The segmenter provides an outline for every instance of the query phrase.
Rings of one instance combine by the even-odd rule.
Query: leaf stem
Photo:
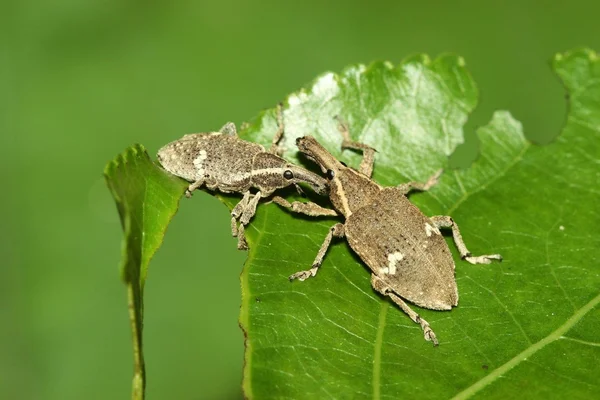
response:
[[[135,292],[133,288],[134,282],[129,282],[128,287],[128,307],[133,339],[134,372],[132,383],[132,400],[144,400],[145,396],[145,366],[142,349],[142,344],[141,329],[138,329],[138,325],[141,325],[141,321],[138,317],[135,304]]]

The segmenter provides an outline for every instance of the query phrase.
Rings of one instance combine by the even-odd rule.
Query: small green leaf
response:
[[[167,227],[178,206],[179,200],[188,183],[165,172],[151,161],[143,146],[135,144],[106,165],[104,173],[107,184],[116,202],[124,232],[121,267],[121,276],[127,286],[130,318],[133,337],[134,361],[134,375],[132,389],[132,399],[144,399],[145,371],[142,344],[143,312],[143,290],[149,262],[161,244]]]
[[[251,250],[241,278],[243,299],[240,321],[247,337],[243,388],[248,398],[466,398],[475,396],[485,398],[591,398],[599,389],[600,275],[598,260],[600,129],[600,66],[595,53],[583,50],[556,56],[554,68],[570,92],[569,116],[560,138],[545,147],[534,146],[524,138],[521,125],[506,112],[497,112],[488,125],[478,130],[482,154],[470,169],[446,172],[431,191],[410,197],[427,215],[451,215],[460,226],[467,246],[475,254],[501,253],[505,259],[502,264],[472,265],[460,260],[449,238],[456,261],[456,277],[460,294],[460,305],[449,313],[415,308],[429,322],[441,342],[437,349],[423,339],[421,329],[389,301],[371,290],[369,271],[343,240],[331,247],[317,276],[302,282],[288,282],[288,275],[309,268],[328,230],[338,219],[310,219],[285,213],[274,204],[261,205],[247,232]],[[413,180],[423,181],[444,164],[462,138],[462,128],[477,101],[477,90],[461,59],[446,55],[432,62],[424,56],[408,59],[395,68],[386,63],[350,67],[339,75],[325,73],[309,89],[289,96],[285,115],[287,157],[311,167],[311,163],[297,156],[294,139],[311,133],[335,155],[356,168],[361,155],[340,149],[341,139],[333,117],[338,114],[348,121],[353,138],[377,148],[374,179],[385,186]],[[264,112],[244,134],[249,139],[268,144],[275,130],[274,111]]]

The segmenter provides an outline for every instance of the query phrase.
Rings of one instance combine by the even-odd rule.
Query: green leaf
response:
[[[247,234],[251,250],[241,278],[243,299],[240,321],[247,337],[243,388],[248,398],[469,398],[589,398],[599,391],[600,271],[598,259],[600,215],[598,211],[600,156],[600,65],[594,52],[582,50],[556,56],[553,67],[570,93],[569,116],[560,138],[548,146],[536,146],[524,139],[521,124],[505,112],[497,112],[488,125],[478,130],[482,155],[468,170],[446,171],[438,185],[429,192],[410,197],[427,215],[451,215],[461,228],[466,244],[474,254],[502,253],[505,262],[482,266],[460,261],[453,243],[447,238],[456,260],[456,275],[460,296],[459,306],[448,313],[412,307],[430,323],[441,343],[437,349],[423,339],[421,329],[388,300],[371,290],[369,271],[342,240],[331,247],[317,276],[302,282],[289,282],[286,277],[299,270],[308,269],[334,219],[310,219],[286,213],[273,204],[260,206]],[[311,167],[311,163],[296,157],[294,138],[311,133],[334,154],[356,168],[361,155],[340,149],[341,138],[333,118],[337,114],[348,120],[353,138],[377,148],[374,179],[385,186],[413,180],[423,181],[444,164],[462,138],[462,128],[477,100],[477,90],[460,57],[444,56],[432,61],[423,56],[406,60],[396,67],[386,63],[350,67],[339,75],[327,74],[317,79],[309,90],[290,95],[285,113],[287,157]],[[275,130],[274,111],[269,109],[244,133],[248,139],[268,144]]]
[[[132,392],[132,399],[144,399],[145,371],[142,344],[143,314],[143,292],[149,261],[160,246],[167,226],[177,209],[180,198],[188,183],[165,172],[151,161],[143,146],[135,144],[107,164],[104,173],[107,184],[115,200],[120,215],[124,236],[122,248],[121,275],[127,287],[130,319],[133,338],[134,362],[134,374]]]

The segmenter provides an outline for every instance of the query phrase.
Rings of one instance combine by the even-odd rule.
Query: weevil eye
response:
[[[333,170],[329,169],[328,169],[326,173],[326,177],[330,180],[332,180],[334,178],[335,174]]]
[[[292,172],[293,171],[287,170],[285,170],[283,174],[284,178],[290,180],[291,178],[292,180],[294,176]]]

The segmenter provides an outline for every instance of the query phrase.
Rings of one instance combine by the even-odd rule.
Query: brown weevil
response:
[[[413,321],[421,326],[425,339],[437,345],[438,341],[428,322],[423,319],[405,303],[404,299],[421,307],[436,310],[449,310],[458,304],[458,292],[454,274],[455,264],[447,244],[440,232],[440,228],[451,228],[454,240],[462,259],[474,264],[487,264],[494,260],[502,260],[499,254],[472,256],[465,245],[457,225],[449,216],[426,217],[405,195],[412,190],[427,190],[436,183],[441,171],[430,178],[427,183],[409,182],[393,187],[382,187],[371,179],[375,150],[367,145],[351,141],[347,125],[340,122],[340,131],[343,136],[342,149],[363,150],[363,157],[358,171],[347,166],[332,155],[311,136],[300,137],[295,141],[300,151],[319,165],[329,181],[330,188],[329,197],[334,209],[346,219],[344,223],[338,223],[331,227],[310,269],[293,274],[290,279],[304,280],[316,275],[333,237],[346,238],[350,246],[372,271],[371,284],[376,291],[391,298]],[[332,210],[325,209],[313,203],[288,202],[281,198],[274,198],[275,203],[295,211],[314,216],[331,215]]]
[[[217,190],[226,193],[242,193],[243,197],[231,212],[231,223],[232,235],[238,237],[238,249],[247,249],[244,231],[246,226],[254,215],[260,199],[270,196],[275,190],[293,185],[300,191],[299,183],[306,183],[318,194],[327,194],[328,190],[327,180],[318,175],[286,161],[278,155],[280,151],[278,143],[283,134],[283,119],[280,105],[277,110],[278,130],[274,136],[270,150],[266,151],[262,145],[243,140],[238,137],[235,124],[227,123],[218,132],[189,134],[162,147],[158,152],[157,157],[159,162],[165,170],[190,182],[185,194],[189,198],[193,191],[203,186],[212,191]],[[256,189],[256,193],[251,193],[250,188]]]

